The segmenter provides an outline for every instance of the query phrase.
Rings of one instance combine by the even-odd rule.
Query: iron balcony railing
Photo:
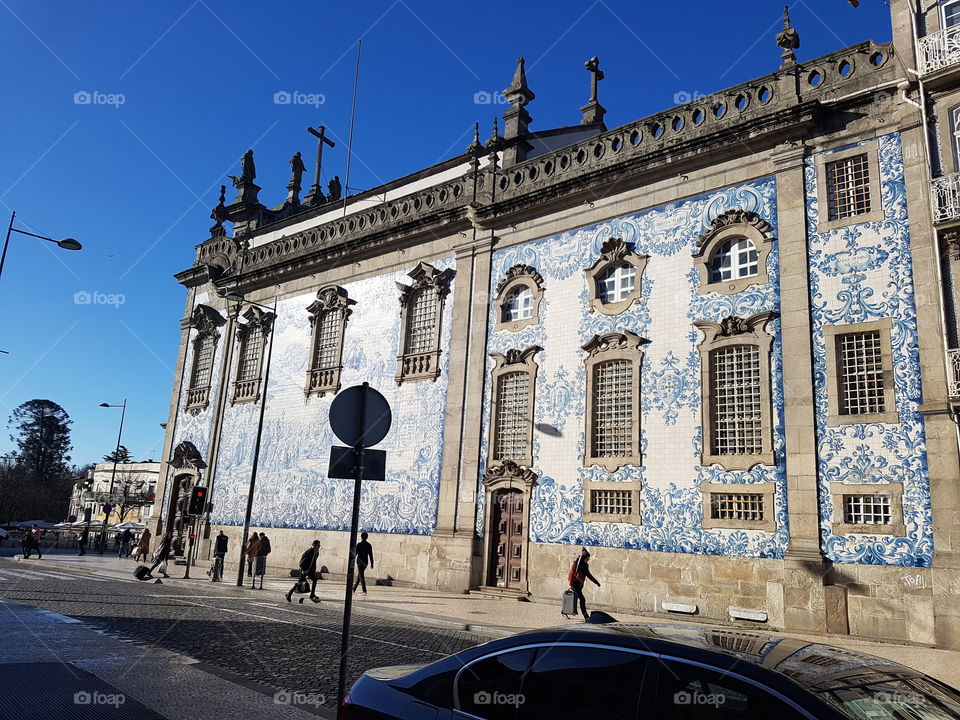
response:
[[[948,381],[948,396],[951,398],[960,398],[960,349],[951,349],[947,351]]]
[[[953,66],[960,65],[960,26],[953,26],[919,39],[919,71],[922,76]]]
[[[934,222],[946,222],[960,219],[960,173],[956,173],[932,179],[931,187],[932,193]]]

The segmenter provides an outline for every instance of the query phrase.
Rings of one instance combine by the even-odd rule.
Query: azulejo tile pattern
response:
[[[428,535],[436,525],[454,285],[445,303],[441,337],[441,376],[434,382],[395,383],[400,307],[396,282],[408,283],[411,268],[343,285],[354,304],[344,339],[342,382],[344,388],[366,381],[385,395],[393,410],[393,428],[378,449],[387,450],[387,481],[363,483],[360,526],[370,531]],[[327,478],[330,445],[340,443],[329,428],[328,413],[333,396],[305,397],[304,392],[311,335],[307,306],[315,299],[315,292],[279,301],[252,522],[266,527],[336,530],[348,530],[353,488],[352,481]],[[259,410],[259,403],[231,406],[226,404],[213,497],[212,524],[242,525],[246,506]],[[205,455],[209,442],[211,410],[192,418],[181,413],[177,440],[190,439]],[[454,267],[452,257],[432,262],[440,270]],[[216,349],[221,363],[225,338]]]
[[[924,424],[918,408],[922,400],[914,292],[901,141],[898,133],[879,137],[878,152],[881,198],[885,219],[818,232],[819,219],[824,209],[818,205],[816,158],[809,158],[805,166],[810,295],[813,335],[817,445],[819,467],[821,540],[825,554],[833,561],[926,567],[932,564],[933,542]],[[895,401],[900,423],[829,426],[823,326],[862,322],[890,318]],[[833,507],[828,483],[837,481],[847,483],[902,483],[906,538],[883,535],[834,535],[831,526]]]
[[[787,542],[781,346],[777,319],[767,329],[774,337],[771,362],[774,414],[775,465],[728,472],[719,467],[700,468],[700,369],[696,320],[720,320],[729,315],[748,316],[764,310],[779,311],[779,272],[776,245],[767,258],[769,281],[734,295],[698,294],[699,277],[692,259],[697,239],[719,213],[738,208],[755,212],[777,229],[775,181],[769,177],[498,251],[493,254],[492,287],[518,262],[532,266],[545,277],[545,302],[541,309],[541,323],[518,333],[491,330],[488,350],[499,353],[536,344],[545,349],[536,357],[540,368],[535,390],[533,468],[539,479],[531,501],[530,540],[541,542],[757,557],[781,557]],[[596,466],[583,467],[585,394],[584,355],[580,347],[595,335],[628,330],[646,339],[641,375],[641,449],[644,465],[623,467],[612,474]],[[638,302],[618,316],[608,316],[588,311],[585,269],[598,258],[604,240],[620,236],[636,253],[649,255]],[[775,481],[776,532],[701,529],[703,483],[748,483]],[[636,482],[641,483],[642,525],[582,521],[584,480]],[[481,478],[485,468],[489,430],[490,384],[485,391]],[[483,532],[483,486],[478,484],[477,530]]]

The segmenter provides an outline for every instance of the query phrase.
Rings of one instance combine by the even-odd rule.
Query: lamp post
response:
[[[261,445],[270,368],[275,327],[277,300],[276,294],[272,308],[246,299],[235,293],[224,292],[221,296],[227,300],[256,306],[272,312],[274,317],[274,322],[270,328],[270,337],[266,360],[260,404],[259,415],[245,516],[241,542],[237,582],[237,587],[242,587],[244,578],[244,559],[249,533],[258,467],[259,455]]]
[[[70,250],[79,250],[83,247],[79,242],[72,238],[65,238],[61,240],[56,240],[52,238],[18,229],[13,227],[15,219],[16,213],[12,212],[2,251],[0,255],[0,275],[2,275],[3,268],[11,235],[14,232],[54,243],[63,249]]]
[[[126,398],[121,405],[113,405],[106,403],[101,403],[99,407],[112,408],[122,408],[117,444],[115,451],[109,492],[108,495],[112,502],[112,497],[119,454],[126,404]],[[106,545],[106,532],[109,513],[104,512],[104,519],[100,542],[99,554],[103,555]]]

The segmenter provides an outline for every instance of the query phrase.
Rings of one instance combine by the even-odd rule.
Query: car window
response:
[[[644,679],[649,663],[648,656],[611,649],[561,645],[540,648],[535,661],[522,683],[520,712],[525,720],[553,719],[566,717],[599,718],[606,720],[635,720]]]
[[[517,710],[521,703],[519,699],[523,677],[532,662],[535,652],[531,647],[482,659],[464,668],[456,679],[456,693],[460,709],[472,715],[489,720],[511,720],[518,716]]]
[[[662,660],[656,694],[660,710],[657,716],[658,720],[726,720],[734,718],[762,718],[766,720],[800,720],[805,717],[785,702],[764,689],[720,671],[678,661]]]
[[[900,720],[905,717],[914,720],[954,720],[960,717],[960,696],[950,689],[935,682],[917,677],[901,677],[873,671],[837,679],[825,684],[819,693],[820,697],[841,710],[846,716],[859,720]]]

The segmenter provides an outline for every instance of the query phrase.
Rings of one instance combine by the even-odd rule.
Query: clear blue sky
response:
[[[0,69],[3,103],[0,113],[0,215],[18,212],[18,227],[54,237],[73,236],[85,244],[82,252],[67,252],[42,241],[14,234],[0,286],[4,320],[1,327],[0,404],[4,424],[14,406],[36,397],[61,403],[73,420],[74,462],[96,461],[115,446],[119,411],[99,408],[99,402],[129,402],[123,440],[137,459],[160,456],[185,295],[171,275],[191,264],[195,245],[207,237],[209,214],[227,174],[239,174],[239,157],[254,147],[262,202],[272,206],[283,201],[291,154],[300,149],[311,174],[315,143],[305,126],[325,124],[339,143],[325,154],[325,176],[344,175],[356,39],[364,38],[351,186],[366,189],[463,151],[478,120],[484,140],[503,105],[476,104],[475,93],[498,91],[509,84],[518,54],[526,57],[529,84],[538,97],[529,107],[535,129],[577,124],[589,91],[584,61],[598,54],[606,77],[599,90],[610,128],[671,106],[677,93],[708,93],[775,70],[780,62],[774,36],[782,24],[782,3],[765,0],[650,2],[602,0],[482,4],[397,0],[346,3],[173,0],[161,3],[0,0]],[[845,0],[791,1],[792,23],[801,35],[801,61],[868,39],[889,41],[889,10],[881,0],[863,0],[856,10]],[[322,96],[323,104],[275,104],[278,91]],[[122,304],[74,302],[80,292],[98,293],[100,302],[122,295]],[[0,454],[13,449],[3,432]]]

